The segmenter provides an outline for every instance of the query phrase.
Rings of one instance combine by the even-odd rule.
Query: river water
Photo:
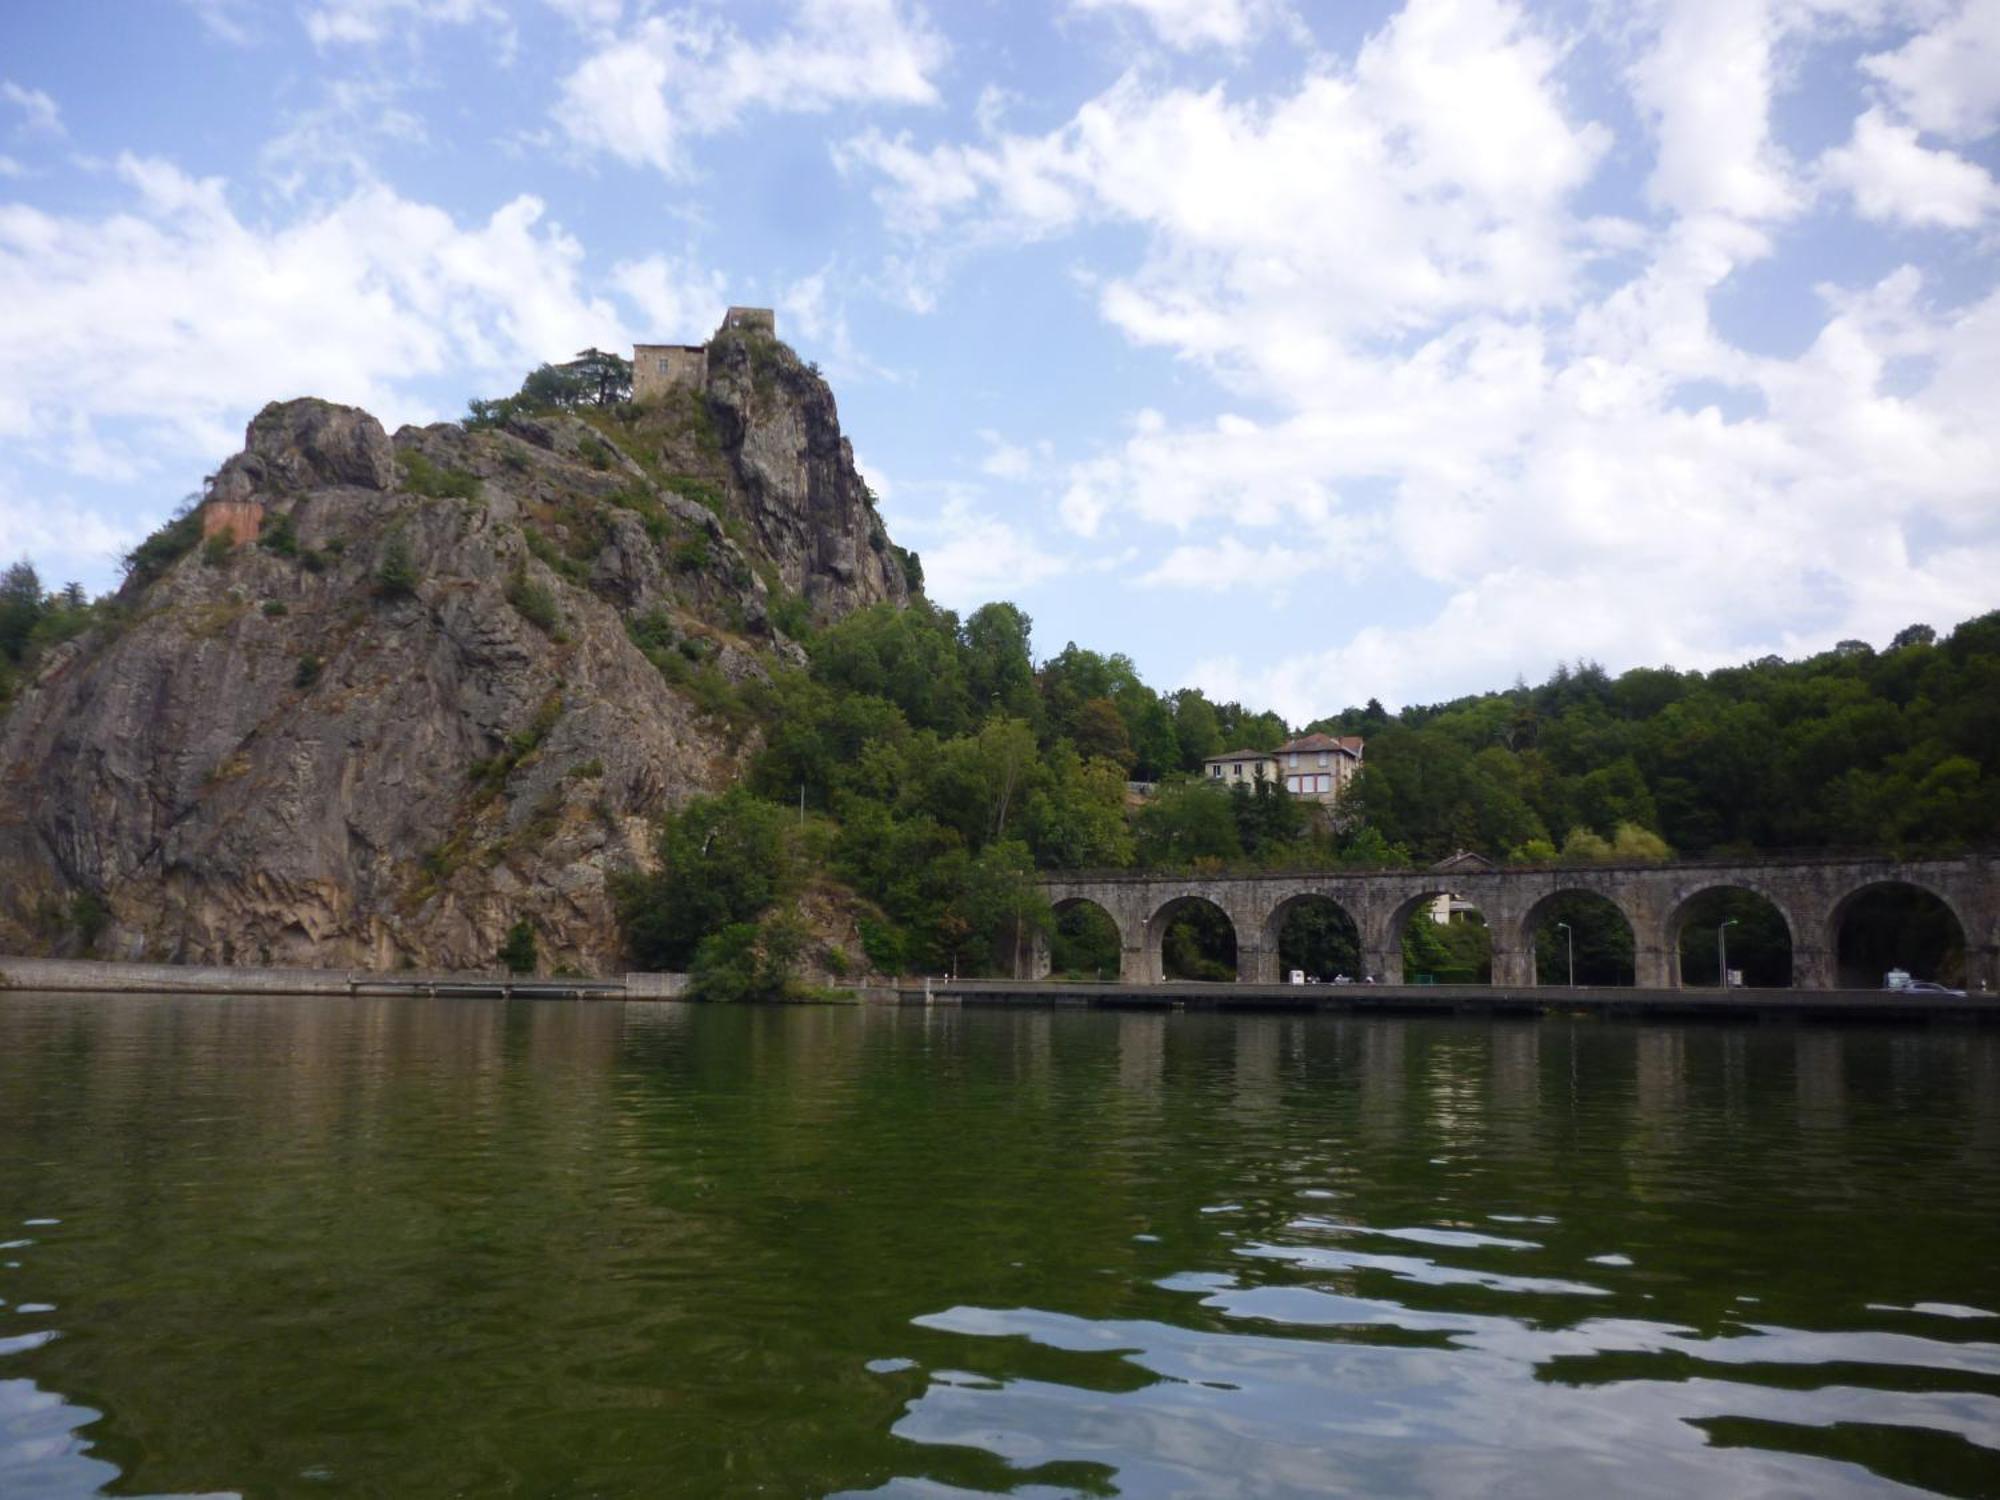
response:
[[[1945,1030],[605,1004],[0,996],[0,1495],[654,1496],[1689,1496],[2000,1495],[2000,1033]]]

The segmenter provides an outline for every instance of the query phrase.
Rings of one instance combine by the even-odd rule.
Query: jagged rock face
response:
[[[753,330],[724,330],[708,345],[708,400],[723,447],[736,469],[758,542],[777,565],[787,587],[802,593],[821,619],[836,618],[862,605],[886,600],[906,604],[909,595],[904,572],[854,464],[851,446],[840,430],[834,396],[824,380],[777,340]]]
[[[801,652],[772,625],[771,575],[828,615],[903,596],[900,575],[826,564],[843,546],[780,519],[787,505],[867,534],[874,512],[819,455],[758,479],[754,511],[731,475],[740,453],[643,411],[597,429],[570,415],[474,433],[448,425],[387,435],[367,413],[306,400],[269,407],[250,424],[246,450],[217,474],[214,497],[265,506],[263,545],[193,548],[150,582],[127,584],[116,620],[54,650],[0,724],[0,854],[12,876],[0,895],[0,941],[16,951],[78,951],[70,909],[83,892],[110,911],[98,955],[210,962],[488,968],[509,925],[526,916],[536,927],[546,964],[608,972],[621,964],[610,879],[649,858],[651,826],[661,811],[739,775],[755,737],[726,716],[729,693]],[[662,470],[678,452],[695,454],[711,471],[698,482]],[[831,398],[794,429],[824,445]],[[785,424],[769,405],[746,432]],[[767,528],[788,550],[760,553]]]
[[[245,451],[229,460],[217,474],[211,497],[220,500],[262,499],[323,486],[352,486],[376,490],[390,490],[395,480],[394,449],[379,423],[363,411],[308,399],[269,405],[248,426]]]

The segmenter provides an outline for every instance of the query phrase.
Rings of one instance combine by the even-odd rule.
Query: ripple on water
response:
[[[1081,1388],[1048,1380],[936,1374],[894,1429],[915,1444],[983,1448],[1025,1479],[1051,1463],[1105,1465],[1125,1494],[1291,1497],[1337,1492],[1682,1495],[1710,1488],[1740,1492],[1748,1474],[1759,1491],[1840,1496],[1884,1493],[1883,1477],[1815,1454],[1810,1437],[1768,1442],[1747,1456],[1729,1436],[1745,1423],[1768,1437],[1872,1424],[1933,1434],[1987,1452],[2000,1432],[2000,1396],[1977,1390],[1880,1390],[1845,1379],[1803,1389],[1740,1381],[1715,1368],[1755,1363],[1860,1368],[1896,1363],[2000,1377],[2000,1347],[1944,1344],[1897,1334],[1823,1333],[1763,1326],[1729,1338],[1703,1338],[1687,1329],[1626,1319],[1593,1319],[1567,1329],[1536,1329],[1509,1317],[1445,1314],[1312,1288],[1245,1285],[1226,1275],[1189,1271],[1156,1283],[1256,1329],[1198,1328],[1160,1320],[1090,1319],[1032,1308],[956,1307],[915,1320],[921,1327],[975,1341],[1005,1340],[1122,1360],[1153,1377],[1128,1388]],[[1599,1382],[1547,1378],[1553,1362],[1612,1355],[1677,1354],[1698,1362],[1651,1378],[1636,1370]],[[1429,1337],[1390,1343],[1350,1334],[1386,1328]]]
[[[1785,1028],[1630,1028],[869,1011],[363,1004],[38,1006],[0,995],[0,1235],[27,1271],[5,1271],[0,1350],[0,1497],[236,1486],[252,1494],[596,1493],[609,1499],[854,1491],[902,1496],[1446,1496],[2000,1494],[2000,1335],[1987,1267],[2000,1247],[1999,1040]]]
[[[1256,1244],[1239,1248],[1238,1255],[1280,1261],[1302,1269],[1325,1271],[1380,1271],[1400,1280],[1434,1286],[1474,1286],[1492,1290],[1545,1295],[1602,1297],[1610,1294],[1605,1288],[1558,1278],[1511,1275],[1443,1264],[1423,1257],[1375,1254],[1331,1248]]]
[[[1381,1227],[1335,1221],[1313,1216],[1293,1219],[1287,1227],[1292,1230],[1335,1236],[1373,1237],[1392,1239],[1444,1248],[1501,1248],[1513,1250],[1531,1250],[1543,1248],[1537,1241],[1489,1235],[1474,1231],[1421,1227]]]

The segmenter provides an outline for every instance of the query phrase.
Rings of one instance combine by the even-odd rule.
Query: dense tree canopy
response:
[[[1631,852],[1637,833],[1654,835],[1653,855],[1831,847],[1944,851],[1991,842],[2000,832],[2000,612],[1965,623],[1941,639],[1929,626],[1910,626],[1883,652],[1854,641],[1802,662],[1766,659],[1705,674],[1644,667],[1613,678],[1589,664],[1560,670],[1545,684],[1412,709],[1370,728],[1370,712],[1350,710],[1311,727],[1367,735],[1366,767],[1355,785],[1355,812],[1417,859],[1434,859],[1462,846],[1500,857],[1555,849],[1597,857]],[[1599,851],[1590,840],[1614,845],[1624,828],[1628,849]]]
[[[31,668],[40,652],[82,631],[92,619],[93,607],[80,585],[71,582],[58,592],[45,592],[41,578],[31,563],[21,560],[0,574],[0,706],[10,701],[22,672]]]
[[[633,375],[630,360],[592,347],[579,352],[574,359],[559,365],[543,364],[528,375],[515,395],[492,399],[474,399],[468,403],[468,426],[498,426],[517,415],[540,411],[565,410],[588,406],[607,407],[631,400]]]
[[[1647,667],[1613,677],[1589,663],[1559,669],[1548,682],[1390,714],[1374,700],[1307,727],[1366,738],[1365,764],[1338,816],[1326,818],[1273,783],[1222,787],[1201,779],[1202,757],[1235,748],[1273,748],[1291,733],[1281,719],[1187,689],[1163,696],[1143,683],[1129,659],[1070,645],[1037,665],[1028,616],[1010,604],[987,605],[964,620],[924,603],[858,612],[812,638],[808,669],[778,674],[760,699],[765,738],[740,804],[805,805],[825,832],[809,862],[876,910],[863,927],[869,960],[887,969],[1005,968],[1011,948],[1049,931],[1059,964],[1081,973],[1116,964],[1101,933],[1074,910],[1058,925],[1034,895],[1034,871],[1134,865],[1177,868],[1427,864],[1462,848],[1517,862],[1643,862],[1690,854],[1851,845],[1894,850],[1948,850],[1993,841],[2000,817],[2000,614],[1972,621],[1945,635],[1914,625],[1883,653],[1856,642],[1796,664],[1773,659],[1705,674]],[[660,960],[688,958],[708,933],[752,918],[708,909],[738,887],[701,869],[701,890],[633,927]],[[1405,964],[1443,978],[1485,977],[1491,948],[1477,923],[1415,927]],[[1578,977],[1630,975],[1630,936],[1579,910]],[[1302,967],[1339,971],[1357,963],[1344,936],[1307,924],[1291,941]],[[1178,963],[1217,963],[1198,913],[1175,925]],[[667,869],[688,867],[684,832],[661,846]],[[1738,934],[1745,955],[1756,949],[1754,923]]]

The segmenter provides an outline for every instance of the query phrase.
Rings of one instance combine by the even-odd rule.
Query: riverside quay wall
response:
[[[604,978],[514,975],[503,970],[433,972],[210,966],[8,957],[0,956],[0,990],[106,993],[236,995],[354,995],[413,994],[566,998],[674,998],[686,993],[687,975],[676,973],[632,973]]]
[[[1278,941],[1288,915],[1303,901],[1330,901],[1347,914],[1360,938],[1365,971],[1387,984],[1401,984],[1404,929],[1444,894],[1477,906],[1491,931],[1493,984],[1525,987],[1552,981],[1535,973],[1535,934],[1555,898],[1575,892],[1604,898],[1622,914],[1634,935],[1635,985],[1643,990],[1680,987],[1680,940],[1696,898],[1716,890],[1743,890],[1770,901],[1790,929],[1793,988],[1827,990],[1839,987],[1836,961],[1842,924],[1857,897],[1886,888],[1914,889],[1936,897],[1957,921],[1964,938],[1967,986],[1973,992],[2000,990],[2000,861],[1983,855],[1931,860],[1843,857],[1436,871],[1331,871],[1234,875],[1100,873],[1048,878],[1038,885],[1057,913],[1082,902],[1098,906],[1111,918],[1121,938],[1120,981],[1140,985],[1161,983],[1164,932],[1186,902],[1201,901],[1220,909],[1235,929],[1239,980],[1264,985],[1279,982]],[[1045,942],[1023,949],[1017,978],[1040,979],[1051,971]]]

